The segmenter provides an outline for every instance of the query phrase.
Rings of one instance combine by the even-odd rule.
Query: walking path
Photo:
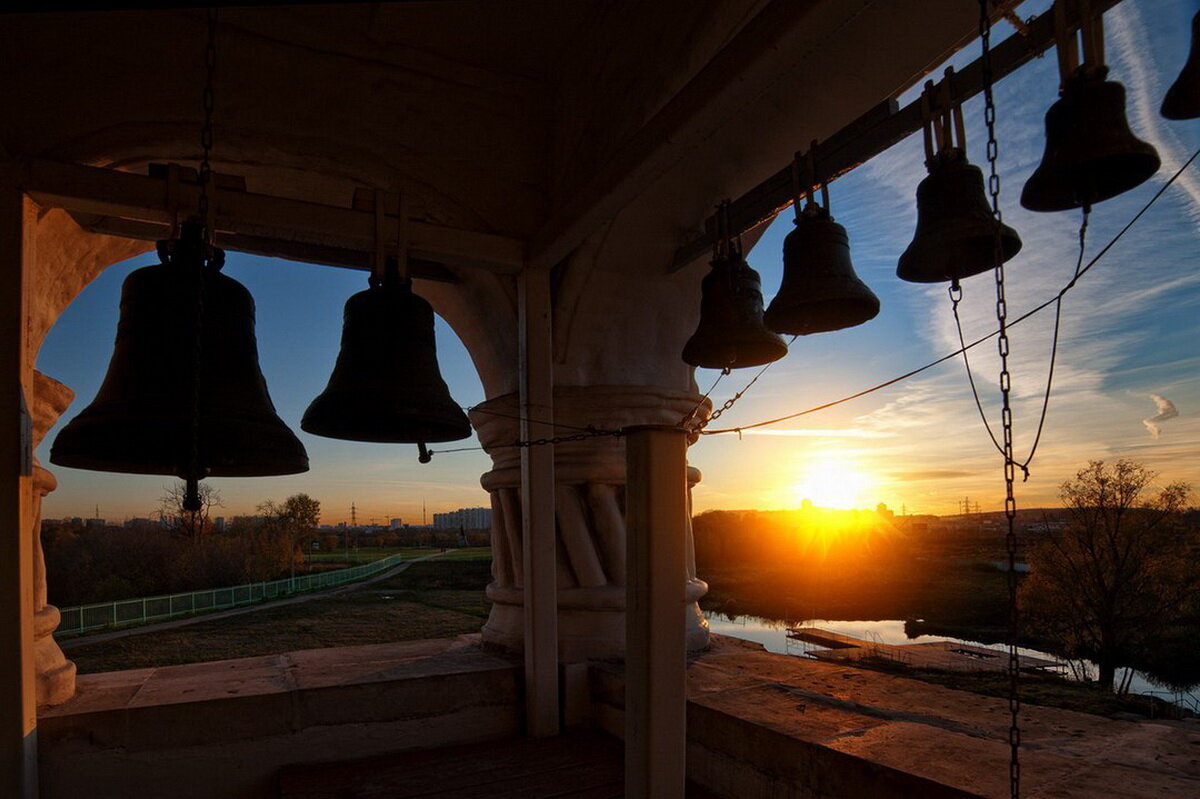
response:
[[[227,618],[254,612],[259,610],[306,602],[315,598],[325,598],[352,591],[392,577],[407,569],[412,564],[442,556],[445,552],[436,552],[399,563],[395,567],[364,580],[321,591],[313,591],[280,600],[259,603],[219,612],[202,614],[182,619],[144,625],[91,635],[84,635],[59,641],[59,645],[64,652],[70,652],[90,645],[134,635],[173,629],[197,623]]]

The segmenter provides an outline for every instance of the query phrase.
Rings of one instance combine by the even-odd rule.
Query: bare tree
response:
[[[183,481],[177,481],[164,487],[164,493],[159,500],[159,515],[164,525],[187,536],[195,543],[203,533],[211,532],[210,519],[210,510],[214,507],[223,507],[222,497],[218,489],[205,482],[199,484],[199,493],[201,504],[200,511],[186,511],[183,506],[187,487]]]
[[[290,560],[293,579],[297,544],[306,547],[315,534],[320,520],[320,502],[303,493],[290,496],[281,504],[269,499],[260,504],[257,509],[268,529],[278,534],[286,535],[290,543],[291,554]]]
[[[1182,523],[1190,489],[1186,483],[1173,483],[1154,492],[1152,485],[1157,475],[1136,462],[1120,460],[1111,465],[1095,460],[1061,485],[1060,497],[1070,519],[1065,529],[1052,532],[1029,553],[1030,575],[1022,589],[1022,604],[1034,630],[1058,642],[1067,657],[1093,659],[1098,665],[1098,682],[1103,689],[1113,691],[1116,669],[1162,633],[1200,594],[1200,574],[1194,549],[1195,532]]]

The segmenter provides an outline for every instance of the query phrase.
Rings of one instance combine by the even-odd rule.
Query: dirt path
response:
[[[201,614],[182,619],[138,626],[99,634],[85,635],[60,641],[59,645],[65,653],[88,646],[130,636],[173,629],[201,622],[212,621],[255,612],[259,610],[301,603],[318,598],[326,598],[358,589],[389,578],[404,571],[412,564],[440,557],[443,553],[436,552],[397,564],[393,568],[361,581],[326,590],[309,592],[282,600],[257,603],[243,607],[213,613]]]

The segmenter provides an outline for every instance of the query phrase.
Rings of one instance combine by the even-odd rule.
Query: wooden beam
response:
[[[261,237],[230,232],[216,231],[215,244],[224,249],[354,270],[372,271],[371,253],[330,246]],[[75,212],[70,215],[80,227],[91,232],[144,241],[157,241],[169,237],[170,224],[126,219],[120,217],[98,216]],[[418,258],[409,258],[409,272],[414,278],[453,284],[462,282],[460,276],[442,263]]]
[[[630,428],[626,439],[627,478],[626,497],[627,539],[625,732],[625,796],[631,799],[684,799],[686,772],[686,607],[688,498],[686,453],[688,432],[676,427],[650,426]]]
[[[923,121],[920,98],[900,109],[895,100],[889,99],[876,106],[819,144],[816,150],[816,179],[814,187],[830,182],[922,129]],[[729,210],[730,225],[735,231],[746,232],[774,219],[777,214],[792,204],[793,193],[792,167],[790,163],[731,203]],[[1047,12],[1032,20],[1024,33],[1014,34],[991,50],[993,80],[998,81],[1054,46],[1054,14]],[[961,103],[983,92],[983,59],[978,59],[936,84],[939,88],[948,80],[952,105]],[[712,251],[711,216],[693,238],[678,248],[670,272],[679,271]],[[1072,34],[1079,29],[1081,21],[1078,10],[1072,6],[1067,12],[1067,28]],[[1093,13],[1102,13],[1117,5],[1122,0],[1092,0]],[[930,108],[936,112],[942,105],[935,99]]]
[[[18,189],[13,174],[0,175],[0,271],[5,289],[0,295],[0,421],[0,548],[0,796],[33,799],[37,796],[36,695],[34,636],[33,542],[27,530],[32,494],[32,432],[30,412],[33,367],[27,356],[28,299],[37,209]]]
[[[40,159],[24,159],[18,168],[20,186],[43,207],[56,207],[94,218],[115,218],[131,222],[171,224],[174,205],[183,208],[196,208],[200,187],[182,180],[174,188],[174,198],[169,198],[167,177],[148,176]],[[209,191],[215,209],[217,234],[242,236],[244,241],[272,242],[270,249],[282,251],[290,245],[360,253],[374,253],[376,232],[374,212],[254,193],[218,185]],[[524,267],[525,242],[506,236],[448,227],[410,218],[407,225],[407,239],[412,258],[515,275]],[[386,215],[383,229],[392,250],[397,239],[398,216]]]
[[[527,735],[543,738],[559,734],[557,572],[554,444],[521,448],[521,481],[525,677]],[[552,329],[550,273],[528,270],[518,277],[520,438],[526,441],[554,436]]]

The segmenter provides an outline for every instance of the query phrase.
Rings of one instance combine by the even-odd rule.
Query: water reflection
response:
[[[908,644],[938,641],[948,641],[984,647],[1006,653],[1005,647],[942,635],[919,635],[909,638],[904,620],[847,620],[809,619],[791,623],[747,615],[731,615],[710,611],[704,614],[713,632],[759,643],[772,652],[802,656],[824,648],[816,644],[789,638],[787,632],[789,626],[811,626],[881,644]],[[1188,708],[1200,705],[1200,694],[1194,686],[1184,691],[1169,691],[1143,673],[1135,671],[1130,680],[1130,694],[1151,694],[1170,699],[1179,694]],[[1096,676],[1095,664],[1084,661],[1082,673],[1073,673],[1070,664],[1053,654],[1019,646],[1018,653],[1051,660],[1065,665],[1064,676],[1093,680]],[[1118,683],[1128,670],[1122,669],[1117,673]]]

